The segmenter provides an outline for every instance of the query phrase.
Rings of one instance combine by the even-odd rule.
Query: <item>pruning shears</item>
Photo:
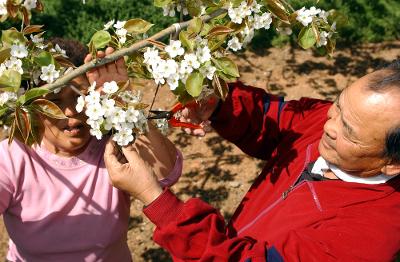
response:
[[[184,105],[180,103],[175,104],[172,109],[168,111],[156,110],[151,110],[148,112],[154,115],[152,115],[147,117],[147,119],[167,119],[171,127],[178,127],[194,129],[200,129],[203,127],[202,126],[198,124],[194,124],[180,121],[180,113],[183,109],[195,106],[195,102],[192,102],[185,105]]]

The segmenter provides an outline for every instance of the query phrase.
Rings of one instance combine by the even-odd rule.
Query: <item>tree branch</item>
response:
[[[186,28],[189,24],[191,20],[183,22],[177,24],[180,26],[172,25],[148,38],[135,43],[129,47],[118,50],[111,54],[104,57],[100,59],[94,59],[90,62],[80,66],[69,73],[63,76],[58,79],[53,83],[42,86],[42,88],[47,88],[51,91],[54,91],[55,89],[64,87],[65,85],[73,79],[87,72],[92,69],[114,61],[124,56],[128,56],[132,54],[138,50],[152,44],[147,40],[159,40],[173,33],[180,33],[176,31],[180,27],[179,31]],[[205,23],[212,19],[227,12],[226,9],[219,9],[208,15],[200,17]]]

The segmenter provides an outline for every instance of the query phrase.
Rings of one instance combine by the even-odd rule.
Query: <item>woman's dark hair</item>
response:
[[[54,46],[58,45],[60,48],[65,50],[68,57],[68,60],[74,64],[75,66],[79,66],[83,64],[84,63],[84,59],[88,51],[87,47],[83,44],[77,40],[54,37],[55,38],[50,38],[49,41]]]

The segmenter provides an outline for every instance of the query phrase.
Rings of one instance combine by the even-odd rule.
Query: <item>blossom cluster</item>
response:
[[[149,71],[153,76],[156,84],[168,84],[171,90],[175,90],[178,86],[180,80],[184,85],[191,72],[198,71],[206,78],[212,80],[216,69],[211,62],[211,52],[209,48],[207,39],[203,39],[198,35],[195,40],[195,45],[196,47],[193,52],[186,52],[182,45],[181,41],[177,40],[170,40],[170,44],[165,47],[166,59],[162,58],[159,52],[155,47],[147,48],[144,54],[144,63],[146,64]]]
[[[18,72],[21,76],[26,72],[29,76],[32,72],[33,81],[37,86],[41,80],[47,83],[53,83],[56,79],[60,77],[61,70],[57,70],[55,64],[49,64],[45,66],[38,66],[31,63],[32,59],[29,57],[35,49],[44,50],[50,46],[47,44],[43,44],[44,40],[38,35],[31,35],[31,41],[25,43],[20,41],[16,41],[11,45],[10,50],[10,57],[0,64],[0,77],[6,70],[12,70]],[[66,57],[66,52],[57,45],[49,50],[52,55],[60,55]]]
[[[11,103],[16,101],[17,99],[17,95],[15,93],[11,92],[3,92],[1,93],[0,94],[0,105],[1,107],[11,102]]]
[[[82,112],[85,108],[85,113],[88,118],[87,123],[91,128],[90,130],[90,134],[98,139],[102,138],[103,134],[113,131],[113,139],[119,146],[126,146],[135,139],[135,133],[144,133],[148,131],[147,119],[144,114],[143,110],[135,108],[135,105],[139,103],[141,99],[140,93],[135,93],[132,91],[119,91],[119,87],[115,81],[113,81],[104,83],[102,93],[95,89],[96,85],[95,81],[89,89],[88,95],[79,97],[77,102],[76,109],[78,112]]]
[[[37,0],[25,0],[22,5],[29,11],[32,9],[36,8],[37,2]],[[7,10],[7,0],[0,0],[0,16],[5,15],[7,15],[8,11]]]
[[[267,11],[263,13],[262,8],[263,6],[255,1],[253,1],[251,5],[247,5],[247,1],[243,1],[239,6],[235,8],[231,3],[228,9],[228,14],[232,22],[237,24],[241,24],[246,20],[246,25],[240,34],[241,41],[237,36],[233,36],[228,42],[228,48],[234,51],[237,51],[241,49],[253,39],[255,30],[263,29],[269,29],[272,22],[272,17],[271,13]]]
[[[111,20],[105,24],[103,30],[107,31],[113,28],[120,44],[125,44],[127,40],[128,31],[124,28],[126,21],[119,21],[115,22],[115,19],[113,19]]]
[[[303,26],[307,26],[311,24],[313,21],[317,20],[318,23],[318,19],[324,21],[322,22],[328,23],[328,20],[329,12],[324,11],[313,6],[312,7],[308,9],[304,7],[303,7],[299,10],[296,11],[297,17],[296,15],[296,20],[300,22]],[[333,23],[329,31],[328,32],[323,30],[319,33],[319,38],[316,44],[318,48],[319,47],[327,45],[328,41],[328,38],[330,38],[335,30],[336,30],[336,23]]]
[[[178,1],[178,3],[174,3],[173,0],[170,4],[163,6],[163,14],[164,16],[175,17],[177,12],[181,13],[186,16],[187,14],[188,16],[189,12],[187,6],[185,5],[185,1]],[[200,16],[205,14],[206,7],[202,5],[201,7],[200,5]]]

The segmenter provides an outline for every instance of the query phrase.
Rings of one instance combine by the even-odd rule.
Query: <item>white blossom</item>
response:
[[[79,114],[80,113],[83,111],[85,105],[85,101],[84,96],[79,96],[77,100],[76,110]]]
[[[0,94],[0,106],[2,106],[6,104],[8,102],[13,102],[17,100],[17,95],[15,93],[11,92],[3,92],[1,93]]]
[[[241,33],[244,37],[243,42],[243,46],[244,46],[251,42],[254,36],[254,32],[255,33],[253,28],[248,28],[250,27],[246,26]]]
[[[124,128],[118,132],[115,135],[114,133],[113,140],[115,141],[121,146],[125,146],[127,145],[134,140],[134,137],[132,133],[132,130],[128,128]]]
[[[47,65],[49,66],[42,66],[41,69],[42,73],[39,78],[48,83],[53,83],[59,76],[59,70],[56,70],[54,65],[52,64]]]
[[[94,128],[90,129],[90,133],[93,137],[94,136],[99,140],[101,140],[102,136],[102,133],[100,129],[92,129]]]
[[[178,87],[179,83],[179,75],[174,75],[176,76],[172,76],[168,78],[167,77],[167,82],[170,88],[170,90],[174,90]]]
[[[116,124],[125,122],[126,114],[126,113],[123,109],[116,107],[113,111],[110,117],[112,119],[112,123]]]
[[[189,13],[187,7],[183,7],[182,9],[182,5],[178,4],[176,8],[176,9],[178,12],[182,12],[183,15],[188,15]],[[174,13],[173,17],[175,15]]]
[[[37,2],[37,0],[25,0],[23,5],[28,11],[32,9],[36,8]]]
[[[166,16],[174,17],[176,13],[175,12],[175,5],[171,4],[173,5],[168,5],[163,7],[163,15]]]
[[[322,10],[320,9],[318,9],[313,6],[309,9],[307,9],[304,7],[303,7],[299,10],[296,11],[297,15],[296,20],[297,20],[304,25],[302,26],[307,26],[312,22],[314,17],[322,12]]]
[[[66,51],[63,49],[57,44],[56,44],[53,50],[55,50],[55,52],[60,54],[64,57],[69,57],[66,55]]]
[[[126,119],[128,122],[135,123],[139,121],[140,113],[140,111],[138,110],[133,109],[135,108],[129,107],[126,112]]]
[[[4,65],[10,70],[14,70],[18,72],[22,75],[24,71],[23,72],[22,65],[22,60],[19,59],[15,57],[10,57],[10,59],[4,62]]]
[[[269,12],[265,12],[260,16],[256,14],[254,17],[254,28],[257,29],[266,28],[264,29],[269,29],[272,22],[272,17],[270,13]]]
[[[208,46],[203,46],[205,47],[199,48],[196,50],[196,54],[198,61],[202,64],[211,60],[211,52]]]
[[[6,3],[7,5],[7,0],[0,0],[0,15],[6,15],[7,13],[7,8]]]
[[[92,91],[88,94],[90,95],[85,96],[85,102],[90,105],[99,104],[100,102],[100,93],[96,91]]]
[[[109,117],[113,115],[115,107],[115,100],[106,98],[104,98],[103,100],[102,98],[101,104],[104,111],[104,115],[105,117]]]
[[[233,23],[241,24],[243,21],[243,19],[251,15],[252,13],[252,7],[247,5],[247,1],[243,1],[237,8],[233,8],[233,7],[232,3],[228,9],[228,14],[230,18]]]
[[[116,82],[114,81],[110,81],[112,82],[106,82],[104,83],[102,91],[106,93],[107,94],[112,94],[118,91],[119,88]]]
[[[327,12],[323,10],[321,10],[321,12],[317,15],[322,19],[323,19],[324,22],[328,22],[328,20],[329,12]]]
[[[112,26],[117,29],[122,29],[124,26],[126,22],[127,21],[118,21]]]
[[[144,60],[143,62],[147,64],[152,65],[154,63],[159,63],[157,62],[161,60],[161,57],[160,57],[157,49],[153,47],[152,48],[148,47],[147,46],[146,52],[144,54]]]
[[[181,46],[181,42],[178,40],[170,40],[170,44],[165,47],[165,51],[168,53],[171,58],[176,58],[174,57],[182,55],[184,54],[184,50]]]
[[[330,34],[327,32],[323,31],[322,30],[319,36],[319,40],[316,45],[318,46],[316,47],[319,47],[327,45],[328,36],[329,38]]]
[[[242,49],[242,45],[237,37],[236,36],[234,37],[228,41],[228,48],[232,49],[233,51],[237,51],[241,49]]]
[[[98,103],[94,104],[87,104],[87,107],[85,113],[91,120],[98,120],[102,119],[103,116],[105,112],[101,105]]]
[[[195,69],[198,69],[200,66],[200,61],[199,63],[197,56],[195,54],[189,53],[191,54],[185,54],[184,59],[188,65],[189,66]]]
[[[114,25],[115,21],[113,18],[112,20],[111,20],[105,24],[103,30],[107,30],[106,31],[108,30]]]
[[[102,123],[103,125],[104,119],[102,118],[97,119],[99,120],[95,120],[88,118],[86,122],[91,128],[100,130]]]
[[[209,65],[207,66],[199,68],[201,69],[199,70],[201,74],[206,77],[210,80],[212,80],[214,75],[216,71],[216,67]]]
[[[14,44],[11,46],[11,50],[10,52],[11,56],[19,58],[23,58],[28,56],[28,51],[24,44]]]
[[[116,35],[118,36],[119,40],[120,43],[123,44],[126,42],[127,30],[124,28],[120,28],[116,30]]]

